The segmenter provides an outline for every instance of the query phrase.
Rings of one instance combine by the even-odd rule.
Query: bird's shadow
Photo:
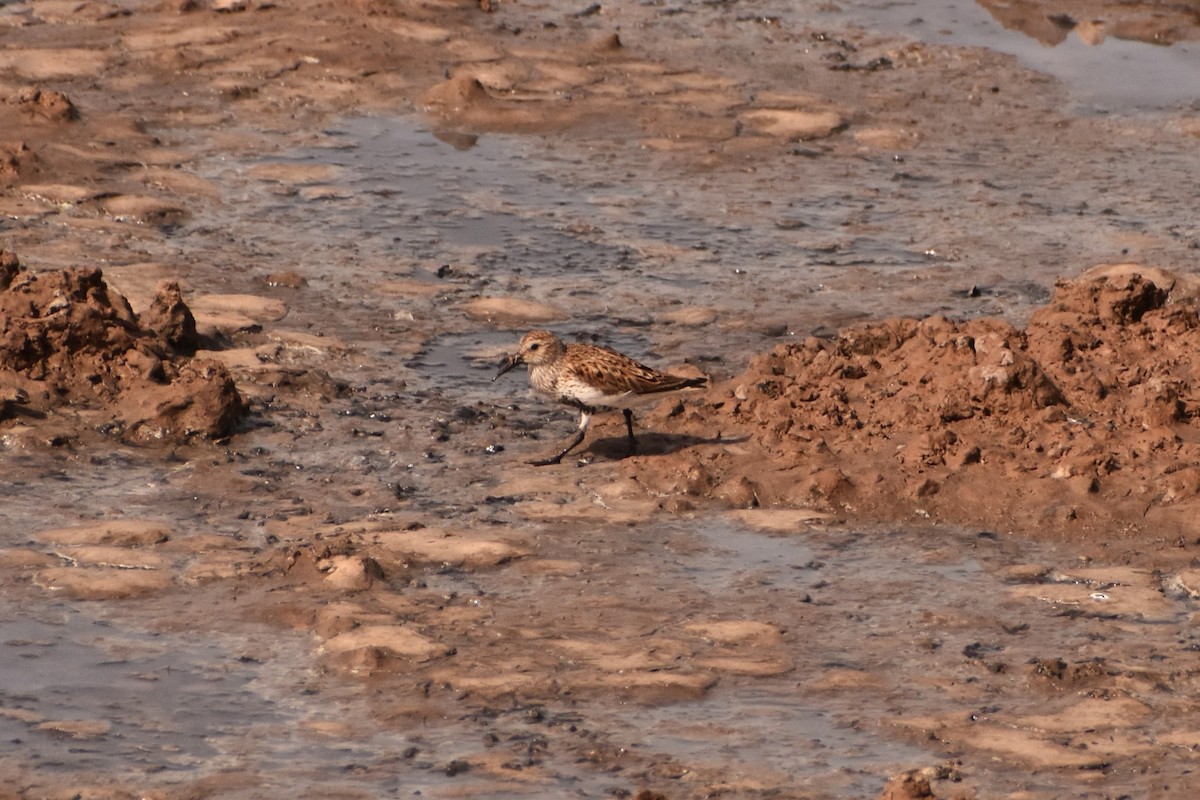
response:
[[[8,419],[24,418],[30,420],[41,420],[46,419],[47,413],[7,400],[0,401],[0,402],[0,421]]]
[[[724,445],[748,441],[749,436],[727,437],[722,436],[710,437],[701,437],[683,434],[651,433],[639,433],[636,437],[637,443],[636,452],[629,454],[628,439],[626,435],[601,437],[589,442],[585,442],[580,452],[611,460],[621,460],[630,456],[656,456],[669,455],[691,448],[704,445]]]

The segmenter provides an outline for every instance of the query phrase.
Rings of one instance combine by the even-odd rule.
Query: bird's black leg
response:
[[[546,459],[538,459],[527,462],[531,465],[536,466],[543,466],[557,464],[573,449],[581,443],[584,439],[591,415],[588,411],[582,411],[581,414],[579,429],[575,436],[567,447],[554,456]]]
[[[628,455],[630,456],[636,453],[636,439],[634,435],[632,422],[633,414],[631,410],[627,408],[622,410],[626,421],[628,439]]]
[[[579,430],[569,445],[555,456],[545,459],[539,459],[528,461],[529,464],[535,466],[543,466],[557,464],[573,449],[581,443],[585,436],[585,431]]]

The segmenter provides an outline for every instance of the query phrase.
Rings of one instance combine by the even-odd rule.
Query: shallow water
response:
[[[613,719],[645,732],[642,745],[690,762],[723,770],[734,783],[769,775],[780,784],[821,790],[832,796],[868,796],[878,789],[878,774],[894,774],[909,765],[931,759],[930,751],[888,737],[874,725],[859,726],[854,716],[874,717],[873,711],[805,690],[814,673],[801,667],[779,676],[746,681],[727,677],[702,700],[644,708],[628,707]],[[863,535],[848,530],[789,536],[763,534],[711,519],[678,532],[685,538],[694,537],[704,549],[668,560],[659,580],[664,587],[689,586],[698,619],[710,614],[737,616],[754,607],[770,606],[769,619],[791,634],[796,659],[846,665],[865,657],[842,638],[823,643],[808,626],[814,601],[821,604],[823,595],[836,596],[840,607],[877,603],[902,604],[918,615],[944,601],[904,596],[905,588],[912,589],[933,578],[939,581],[946,595],[973,591],[979,566],[969,560],[910,571],[901,585],[878,582],[898,563],[910,566],[923,560],[915,548],[891,553],[886,563],[874,547],[855,554],[855,545],[866,545]]]
[[[1171,664],[1186,665],[1190,620],[1200,606],[1193,600],[1177,600],[1157,615],[1112,614],[1105,604],[1128,590],[1118,585],[1094,594],[1090,606],[1078,607],[1028,598],[1021,588],[1041,582],[1005,572],[1016,564],[1043,563],[1072,567],[1069,554],[985,532],[938,530],[868,534],[838,529],[815,529],[790,535],[766,534],[713,520],[685,529],[707,549],[664,561],[663,586],[688,585],[700,619],[710,616],[769,620],[785,631],[794,668],[776,677],[724,678],[702,701],[620,711],[619,719],[646,733],[645,744],[693,762],[719,766],[746,780],[770,774],[783,785],[814,788],[834,796],[867,796],[879,789],[874,775],[899,772],[905,765],[949,762],[957,749],[906,731],[911,720],[942,715],[1013,721],[1060,706],[1062,701],[1043,698],[1025,682],[1027,666],[1058,652],[1075,664],[1089,657],[1119,659],[1134,672],[1164,658],[1161,648],[1172,651]],[[1050,790],[1067,797],[1067,786],[1046,778],[1035,780],[997,760],[974,775],[993,793],[1031,789]],[[1112,774],[1109,788],[1141,786],[1137,776]],[[825,675],[861,676],[854,689],[825,681]],[[965,706],[960,687],[978,684],[976,707]],[[1165,717],[1149,723],[1152,731],[1164,732],[1175,723]],[[1046,597],[1054,597],[1057,579],[1052,577],[1046,579]]]
[[[238,205],[218,214],[251,215],[256,221],[249,242],[265,252],[300,252],[291,268],[308,278],[314,291],[287,298],[298,321],[325,314],[320,330],[350,340],[367,358],[391,359],[389,343],[441,333],[486,336],[489,345],[501,345],[496,328],[511,330],[513,341],[528,324],[465,318],[457,304],[474,296],[518,297],[570,312],[555,328],[571,336],[634,346],[633,356],[701,360],[710,372],[734,372],[749,354],[810,333],[824,335],[862,317],[943,313],[958,317],[993,315],[1019,322],[1047,298],[1055,279],[1097,264],[1140,258],[1170,265],[1189,257],[1200,230],[1166,210],[1190,203],[1189,188],[1170,178],[1194,167],[1195,154],[1149,143],[1136,160],[1101,157],[1082,172],[1044,156],[1037,142],[998,138],[988,150],[931,148],[903,156],[865,155],[849,174],[836,160],[797,158],[712,176],[650,151],[596,144],[596,160],[581,160],[576,143],[535,136],[480,136],[468,150],[444,142],[427,124],[412,118],[357,117],[324,130],[320,145],[275,159],[272,164],[335,169],[330,176],[272,193],[244,177],[250,165],[216,165],[212,180],[246,186]],[[715,322],[699,328],[658,322],[665,313],[696,306],[720,309]],[[416,280],[440,294],[429,300],[377,288],[390,279]],[[400,377],[426,388],[430,372],[414,368]],[[644,332],[644,343],[622,337]]]
[[[142,774],[220,768],[220,761],[247,753],[246,740],[273,729],[270,752],[258,747],[253,757],[278,764],[293,756],[294,743],[277,738],[295,720],[284,704],[255,689],[257,683],[293,680],[302,684],[304,647],[273,635],[270,676],[257,656],[239,655],[237,645],[245,652],[261,653],[261,642],[197,640],[175,635],[136,632],[91,615],[87,607],[63,604],[38,608],[35,615],[6,598],[0,634],[0,670],[6,675],[2,701],[6,715],[19,710],[38,720],[28,725],[13,717],[4,719],[4,738],[20,743],[28,767],[35,771],[104,771],[119,763]],[[43,728],[47,721],[98,721],[110,726],[106,732],[76,738]]]
[[[392,727],[369,725],[373,707],[353,683],[326,680],[315,667],[313,638],[232,619],[197,633],[160,630],[178,610],[152,600],[121,604],[44,603],[32,598],[7,597],[1,609],[8,621],[0,625],[0,730],[29,785],[95,781],[103,776],[118,776],[164,792],[207,779],[224,797],[247,798],[304,796],[349,797],[397,791],[424,796],[457,796],[463,780],[446,773],[448,763],[479,749],[480,730],[456,715],[431,725]],[[474,796],[491,796],[482,786]]]

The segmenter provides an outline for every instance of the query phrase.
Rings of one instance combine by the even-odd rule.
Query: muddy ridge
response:
[[[755,358],[746,371],[711,392],[709,401],[681,416],[689,434],[720,433],[732,443],[727,452],[678,453],[671,464],[640,462],[633,469],[638,479],[656,490],[719,496],[739,505],[812,507],[851,521],[884,521],[905,517],[1061,536],[1120,530],[1127,536],[1151,530],[1156,537],[1188,537],[1192,525],[1189,501],[1200,491],[1200,390],[1193,360],[1200,342],[1195,279],[1145,266],[1100,266],[1075,279],[1058,282],[1051,302],[1035,311],[1024,329],[991,317],[958,322],[941,317],[895,319],[851,327],[826,340],[811,337]]]

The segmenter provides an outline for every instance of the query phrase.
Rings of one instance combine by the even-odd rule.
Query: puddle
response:
[[[884,271],[929,265],[930,257],[919,249],[897,246],[890,235],[859,236],[831,250],[821,230],[833,229],[857,202],[842,191],[828,201],[790,202],[784,216],[804,215],[812,230],[777,225],[776,216],[747,217],[735,209],[753,205],[754,181],[739,177],[718,187],[707,181],[699,194],[688,179],[673,178],[655,168],[633,170],[619,180],[605,181],[560,143],[535,137],[485,136],[468,150],[455,149],[415,119],[356,117],[323,132],[327,143],[271,162],[299,167],[336,167],[335,191],[309,202],[273,195],[248,184],[240,208],[261,207],[254,235],[274,249],[286,238],[309,253],[295,268],[321,292],[357,288],[355,297],[341,295],[342,313],[326,322],[331,331],[379,322],[398,312],[449,332],[466,334],[497,326],[519,331],[530,326],[467,320],[457,308],[464,295],[518,297],[570,310],[570,319],[553,327],[618,343],[624,329],[650,326],[656,314],[688,306],[717,306],[739,298],[747,311],[765,300],[770,320],[729,325],[728,337],[747,349],[790,334],[788,303],[798,299],[805,308],[820,308],[820,296],[851,269],[865,265]],[[406,297],[362,291],[390,277],[431,279],[437,271],[437,284],[451,295],[427,308]],[[225,167],[218,180],[244,180],[245,170]],[[873,197],[880,220],[898,213]],[[723,202],[714,208],[705,194],[720,191]]]
[[[270,758],[276,766],[293,755],[279,737],[295,719],[278,704],[255,690],[264,667],[248,656],[240,656],[217,643],[165,635],[135,634],[65,605],[40,609],[35,619],[20,613],[7,601],[0,629],[0,671],[6,676],[0,699],[4,706],[3,734],[7,740],[21,743],[25,764],[33,770],[105,770],[120,762],[142,773],[219,767],[222,760],[245,750],[246,738],[273,729],[268,739],[280,747],[271,755],[260,751],[257,757]],[[287,659],[279,657],[287,645],[277,640],[271,671],[296,674],[305,653],[295,646]],[[96,734],[74,737],[55,730],[58,720],[95,723]],[[30,720],[24,724],[16,713]]]
[[[920,724],[906,737],[910,720],[1006,713],[1016,720],[1063,706],[1061,699],[1048,704],[1020,678],[1051,653],[1071,654],[1070,663],[1082,663],[1088,654],[1116,659],[1129,657],[1128,645],[1148,655],[1121,662],[1129,669],[1148,668],[1160,647],[1185,660],[1193,601],[1169,603],[1162,615],[1108,614],[1100,601],[1082,608],[1038,598],[1027,590],[1045,580],[1047,598],[1055,596],[1063,576],[1013,578],[1010,568],[1017,564],[1060,561],[1069,570],[1071,560],[1054,550],[987,534],[941,530],[891,534],[817,529],[786,536],[766,534],[711,520],[690,526],[667,525],[668,540],[702,543],[704,550],[662,560],[658,581],[668,594],[682,591],[692,619],[751,619],[770,622],[782,630],[793,668],[776,676],[726,676],[700,701],[621,709],[619,716],[601,708],[594,714],[640,731],[639,746],[750,780],[767,775],[774,784],[817,789],[820,796],[870,796],[879,791],[879,776],[950,760],[962,744],[922,743]],[[993,793],[1021,790],[1026,778],[997,764],[974,775]],[[1170,728],[1173,722],[1161,717],[1152,724],[1158,729]],[[1139,786],[1136,777],[1113,785]],[[676,610],[664,602],[664,618]]]
[[[135,777],[141,786],[169,790],[202,782],[229,798],[291,797],[295,791],[327,797],[404,794],[433,797],[461,797],[465,784],[474,798],[508,797],[510,789],[493,792],[486,777],[458,776],[454,764],[469,772],[469,758],[483,750],[485,729],[464,712],[407,725],[385,726],[372,721],[373,705],[355,682],[322,675],[315,665],[315,640],[275,628],[231,622],[198,635],[148,631],[139,622],[160,626],[170,612],[146,608],[18,602],[9,596],[0,605],[7,622],[0,623],[0,731],[25,780],[40,786],[82,785],[105,776]],[[561,787],[576,787],[577,796],[594,796],[609,779],[565,764]]]
[[[1016,56],[1024,65],[1062,81],[1070,92],[1076,112],[1117,114],[1182,107],[1196,107],[1200,94],[1193,77],[1200,73],[1200,42],[1156,43],[1101,35],[1103,23],[1097,26],[1086,20],[1075,21],[1067,14],[1058,14],[1056,22],[1050,19],[1056,9],[1030,4],[995,3],[994,15],[982,4],[965,0],[893,0],[882,2],[867,1],[844,7],[841,17],[871,28],[900,33],[928,43],[980,47]],[[1152,28],[1154,15],[1152,4],[1133,4],[1125,13],[1146,18],[1145,28]]]
[[[556,228],[589,206],[589,198],[565,191],[548,174],[551,164],[531,159],[537,144],[511,137],[481,137],[470,149],[459,149],[437,138],[435,132],[406,118],[387,119],[354,116],[325,131],[326,144],[271,162],[296,167],[336,168],[336,192],[318,199],[321,227],[315,230],[304,217],[313,211],[305,205],[286,201],[269,210],[280,221],[297,223],[300,231],[309,231],[313,245],[324,248],[343,246],[385,253],[402,263],[426,262],[461,271],[464,258],[483,258],[471,268],[500,267],[519,275],[528,270],[538,272],[555,260],[570,270],[586,263],[604,264],[620,258],[619,252],[556,232]]]
[[[717,688],[707,700],[633,711],[623,716],[647,732],[644,745],[669,754],[685,762],[722,770],[732,784],[769,778],[777,784],[821,790],[826,796],[869,797],[880,790],[880,776],[897,773],[910,766],[935,759],[929,752],[895,741],[888,741],[876,733],[859,731],[833,718],[828,710],[797,692],[781,692],[776,687]]]
[[[436,374],[437,387],[457,393],[462,399],[495,400],[489,383],[499,370],[502,354],[515,348],[516,336],[507,332],[482,332],[467,334],[450,334],[439,337],[428,343],[406,366],[413,370],[427,375]]]
[[[701,701],[622,709],[619,720],[642,732],[639,746],[723,772],[731,783],[767,779],[776,784],[820,790],[819,796],[869,797],[880,790],[880,776],[939,759],[940,754],[891,738],[873,724],[862,725],[856,717],[872,718],[872,709],[851,706],[804,688],[813,676],[805,668],[794,668],[781,675],[748,680],[726,675]],[[686,540],[697,539],[704,549],[666,560],[659,579],[665,588],[686,584],[696,619],[742,618],[748,611],[792,633],[791,655],[828,664],[856,662],[865,656],[845,637],[819,635],[805,630],[816,595],[836,596],[839,609],[877,602],[893,606],[915,600],[914,613],[922,612],[922,598],[899,596],[898,590],[919,586],[921,575],[900,587],[875,580],[881,566],[878,552],[853,550],[854,545],[869,546],[866,536],[850,531],[788,536],[762,534],[712,520],[686,528],[666,527]],[[947,580],[951,589],[971,586],[977,576],[974,563],[958,563],[929,568]],[[873,588],[855,595],[828,580],[833,573]],[[891,555],[919,562],[921,554],[907,549]]]
[[[21,767],[37,782],[134,773],[152,784],[163,785],[233,772],[256,776],[270,775],[275,786],[339,786],[344,770],[351,764],[377,762],[383,753],[403,751],[413,743],[404,733],[373,730],[367,736],[323,737],[311,723],[332,715],[312,671],[312,642],[307,637],[283,635],[277,629],[232,624],[224,632],[193,635],[145,632],[130,625],[128,609],[105,607],[106,617],[94,616],[85,605],[17,603],[8,596],[0,609],[6,621],[0,624],[0,736],[18,748]],[[228,796],[262,796],[233,790]]]

